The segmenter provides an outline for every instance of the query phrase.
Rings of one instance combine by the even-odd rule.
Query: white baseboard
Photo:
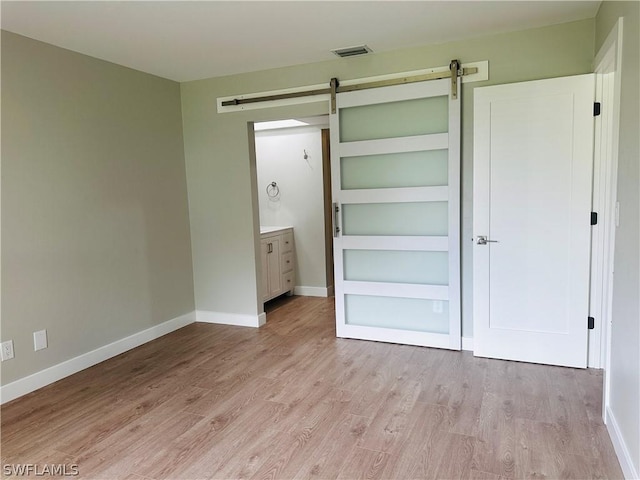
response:
[[[265,324],[266,320],[266,314],[263,313],[254,315],[246,314],[238,314],[219,312],[196,310],[196,321],[199,322],[228,325],[250,327],[259,327]]]
[[[300,286],[294,286],[294,295],[304,296],[319,297],[326,297],[330,296],[329,289],[330,288],[324,287]],[[334,287],[330,287],[331,289]]]
[[[195,312],[191,312],[167,321],[101,347],[5,385],[0,388],[0,405],[34,391],[127,351],[172,332],[178,329],[195,322]]]
[[[639,472],[633,464],[631,456],[614,415],[610,408],[611,407],[606,407],[605,423],[615,451],[624,475],[626,479],[631,480],[640,479]]]
[[[473,351],[473,337],[462,337],[462,350],[467,351]]]

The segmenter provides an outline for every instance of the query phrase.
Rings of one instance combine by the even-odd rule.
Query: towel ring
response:
[[[278,197],[279,193],[280,193],[279,188],[276,182],[275,181],[266,186],[266,190],[268,197],[273,199],[274,198]]]

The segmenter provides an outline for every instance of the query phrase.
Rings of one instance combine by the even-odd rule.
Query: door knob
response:
[[[498,241],[494,240],[490,240],[485,236],[477,236],[477,242],[475,242],[479,245],[485,245],[488,243],[499,243]]]

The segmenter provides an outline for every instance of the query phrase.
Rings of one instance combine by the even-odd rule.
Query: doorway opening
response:
[[[282,296],[291,295],[325,297],[333,295],[333,248],[331,232],[331,184],[329,138],[329,120],[327,115],[311,117],[262,122],[253,124],[253,146],[255,157],[255,195],[257,199],[255,216],[259,218],[260,270],[258,277],[258,295],[268,315],[270,310],[269,303],[282,303]]]

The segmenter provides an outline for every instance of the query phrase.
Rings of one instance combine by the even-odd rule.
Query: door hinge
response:
[[[594,329],[595,325],[595,321],[594,317],[588,317],[588,328],[589,330]]]
[[[601,113],[601,103],[599,102],[594,102],[594,105],[593,116],[599,116]]]
[[[597,212],[591,212],[590,221],[590,225],[597,225],[598,221],[598,216]]]

